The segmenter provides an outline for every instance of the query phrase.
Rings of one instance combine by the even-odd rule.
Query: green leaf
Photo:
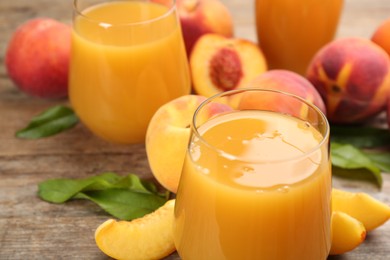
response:
[[[364,168],[350,169],[346,169],[338,167],[333,165],[332,168],[332,175],[337,176],[348,179],[361,180],[359,181],[371,182],[377,185],[378,185],[377,179],[376,178],[372,173],[372,172]]]
[[[349,144],[342,144],[331,142],[331,151],[332,165],[340,168],[347,169],[367,169],[372,173],[376,180],[378,185],[381,187],[383,182],[380,168],[361,150],[354,146]]]
[[[117,218],[125,220],[130,220],[144,216],[146,214],[150,213],[163,205],[167,199],[151,194],[135,192],[127,189],[107,189],[105,190],[95,191],[91,191],[83,193],[79,193],[75,198],[89,199],[97,204],[108,213]]]
[[[103,174],[83,179],[55,179],[47,180],[38,184],[38,194],[40,198],[46,201],[56,203],[61,203],[65,202],[70,199],[78,193],[83,191],[96,190],[101,190],[106,188],[119,187],[114,185],[121,180],[121,177],[113,173],[103,173]]]
[[[47,180],[38,184],[38,194],[40,198],[46,201],[54,203],[63,203],[72,199],[86,199],[92,201],[97,204],[110,214],[118,218],[128,220],[142,216],[156,209],[166,202],[169,197],[167,193],[159,194],[154,183],[141,180],[137,175],[129,174],[125,176],[121,176],[111,172],[107,172],[99,175],[81,179],[55,179]]]
[[[16,132],[16,137],[20,138],[29,139],[36,139],[49,136],[54,135],[63,131],[71,128],[78,123],[78,118],[72,109],[65,106],[59,105],[50,108],[38,115],[33,118],[28,125],[28,126]]]
[[[366,156],[368,156],[377,166],[379,168],[384,172],[390,173],[390,153],[388,152],[365,152]]]
[[[350,144],[356,147],[361,148],[373,148],[386,146],[390,145],[390,132],[388,129],[384,129],[369,127],[345,126],[341,126],[331,125],[331,138],[332,142]]]

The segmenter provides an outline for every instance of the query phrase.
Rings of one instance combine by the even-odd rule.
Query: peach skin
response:
[[[147,129],[145,146],[148,160],[150,166],[153,174],[159,183],[171,192],[176,193],[186,152],[187,147],[189,140],[193,115],[198,106],[207,98],[199,95],[185,95],[171,101],[159,108],[152,118]],[[203,117],[209,117],[228,108],[222,104],[219,106],[210,107],[207,114],[203,114]]]
[[[214,33],[229,37],[233,37],[234,30],[232,17],[229,10],[222,1],[218,0],[177,0],[178,13],[180,20],[184,40],[188,57],[189,57],[196,42],[202,35],[209,33]]]
[[[371,37],[371,40],[375,43],[379,45],[381,47],[390,55],[390,18],[384,20],[376,29]]]
[[[338,39],[324,46],[314,57],[307,71],[307,77],[312,84],[316,87],[324,100],[327,110],[327,116],[330,121],[334,123],[360,123],[376,115],[385,109],[387,96],[390,91],[390,59],[386,52],[376,44],[369,40],[355,37],[351,38]]]
[[[259,75],[243,87],[247,88],[258,88],[276,90],[293,94],[302,98],[318,107],[326,115],[326,108],[324,103],[320,95],[314,86],[305,78],[299,74],[291,71],[285,70],[270,70],[266,72]],[[263,99],[262,102],[266,102],[270,106],[279,106],[283,104],[289,102],[284,102],[272,100],[264,101]],[[300,108],[300,104],[294,109],[299,110]],[[293,110],[294,106],[290,104]]]

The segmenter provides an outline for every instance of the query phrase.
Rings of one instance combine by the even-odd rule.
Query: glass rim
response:
[[[131,26],[138,26],[143,25],[150,24],[154,22],[159,21],[171,15],[176,9],[176,0],[169,0],[171,4],[168,7],[167,11],[160,15],[154,18],[136,22],[122,23],[116,23],[114,24],[91,18],[83,12],[85,10],[91,7],[110,2],[152,2],[156,4],[160,4],[160,3],[156,1],[136,0],[130,0],[132,1],[125,0],[103,1],[102,2],[102,3],[97,4],[93,4],[90,6],[81,10],[80,10],[77,3],[84,0],[73,0],[73,10],[76,14],[84,19],[88,20],[95,23],[100,24],[98,25],[104,24],[104,27],[108,27]]]
[[[270,89],[254,88],[241,88],[243,89],[238,89],[226,91],[219,93],[215,94],[203,101],[201,103],[194,112],[191,123],[191,131],[201,142],[221,156],[227,158],[233,158],[242,162],[249,163],[269,163],[267,164],[276,163],[280,163],[303,159],[309,157],[318,151],[326,143],[330,136],[330,125],[328,120],[326,116],[317,106],[301,97],[294,94],[283,91]],[[324,123],[325,130],[323,135],[321,131],[322,138],[320,142],[314,146],[309,150],[300,155],[295,156],[281,159],[271,160],[267,159],[267,160],[258,159],[260,160],[246,160],[242,158],[229,153],[212,145],[206,140],[202,136],[199,132],[196,123],[196,118],[199,113],[206,105],[219,98],[233,95],[245,92],[248,92],[246,91],[264,92],[281,94],[298,100],[305,104],[309,107],[316,111]],[[189,146],[192,144],[190,139]]]

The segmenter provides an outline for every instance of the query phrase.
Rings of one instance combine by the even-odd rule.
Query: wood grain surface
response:
[[[71,24],[72,0],[0,0],[0,7],[0,259],[108,259],[105,255],[99,251],[94,242],[94,232],[97,226],[110,217],[93,204],[83,201],[73,201],[63,205],[51,204],[40,200],[36,195],[38,183],[49,178],[72,177],[85,177],[108,171],[113,171],[123,174],[131,172],[138,174],[143,178],[153,180],[152,175],[147,162],[144,145],[114,145],[96,138],[81,124],[69,131],[53,137],[33,141],[21,140],[14,137],[15,131],[25,126],[31,117],[47,108],[56,104],[67,104],[67,100],[45,100],[29,97],[19,91],[8,77],[4,64],[4,56],[7,44],[13,31],[23,22],[33,17],[49,17]],[[381,21],[390,16],[390,0],[346,0],[344,11],[337,37],[357,36],[370,37],[376,27]],[[366,241],[357,249],[349,253],[328,259],[343,260],[383,260],[390,259],[390,222],[369,234]],[[254,12],[252,0],[222,0],[231,11],[234,19],[236,36],[256,41],[254,22]],[[390,174],[384,174],[384,185],[381,191],[371,182],[334,177],[334,186],[350,190],[367,192],[390,205]],[[167,260],[181,259],[173,253]],[[25,63],[34,63],[32,59]]]

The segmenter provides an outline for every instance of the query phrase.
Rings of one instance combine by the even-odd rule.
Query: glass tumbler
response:
[[[304,75],[309,64],[315,53],[323,46],[333,39],[337,30],[338,25],[342,10],[344,0],[255,0],[256,27],[259,44],[265,55],[270,69],[287,69],[298,73]]]
[[[190,80],[187,59],[179,21],[175,4],[175,0],[114,0],[75,0],[72,36],[72,48],[71,55],[69,97],[72,105],[83,123],[96,135],[108,141],[118,143],[137,143],[144,142],[147,126],[154,112],[163,104],[177,97],[190,93]]]
[[[225,92],[212,97],[203,102],[194,114],[190,139],[176,198],[174,229],[174,239],[177,250],[181,258],[187,260],[242,260],[265,259],[290,260],[323,260],[327,258],[330,249],[331,187],[331,166],[329,154],[329,124],[321,110],[297,96],[278,91],[258,89],[244,89]]]

